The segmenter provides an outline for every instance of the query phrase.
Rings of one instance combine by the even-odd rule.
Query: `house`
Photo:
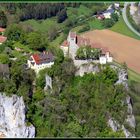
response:
[[[114,7],[117,11],[120,7],[120,4],[118,3],[114,3]]]
[[[102,20],[105,18],[104,15],[100,14],[102,15],[97,15],[96,17],[97,19]]]
[[[1,34],[0,37],[0,45],[6,41],[7,39],[7,37],[2,36]]]
[[[9,78],[9,68],[8,64],[0,64],[0,77],[5,78]]]
[[[0,37],[0,45],[6,41],[7,39],[8,38],[4,36],[5,28],[0,27],[0,34],[1,32]]]
[[[105,19],[109,18],[110,19],[111,18],[111,14],[114,13],[115,10],[113,9],[109,9],[103,12],[103,17],[104,15]]]
[[[75,60],[76,54],[77,51],[79,47],[84,46],[89,46],[93,48],[100,49],[101,51],[101,55],[99,59],[99,63],[102,64],[106,64],[108,62],[112,62],[113,60],[112,56],[110,54],[109,50],[98,43],[94,43],[94,44],[90,42],[90,40],[86,38],[84,38],[76,34],[76,32],[69,32],[69,36],[68,34],[67,40],[64,41],[60,47],[63,51],[65,56],[67,56],[67,55],[73,59],[74,60]]]
[[[1,35],[4,35],[5,29],[5,28],[0,27],[0,31]]]
[[[45,51],[43,52],[38,54],[34,54],[30,56],[29,60],[27,62],[28,67],[34,70],[35,70],[36,74],[37,73],[41,70],[45,68],[47,68],[51,67],[54,63],[54,57],[52,53],[47,51],[48,52]]]
[[[102,51],[101,56],[100,54],[99,60],[100,64],[106,64],[108,62],[109,63],[113,61],[113,58],[110,53],[108,49],[107,48],[103,48]]]

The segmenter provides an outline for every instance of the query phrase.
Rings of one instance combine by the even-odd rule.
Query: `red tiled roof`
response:
[[[107,47],[103,47],[105,48],[102,48],[102,53],[105,54],[106,52],[110,52],[109,51]]]
[[[0,36],[0,43],[2,43],[6,41],[7,39],[8,38],[1,35]]]
[[[5,30],[5,28],[0,27],[0,32],[4,32]]]
[[[53,61],[54,59],[53,55],[51,54],[53,53],[47,52],[42,52],[44,53],[37,54],[33,54],[32,56],[35,61],[36,65],[37,64],[47,63],[48,61],[48,63]]]
[[[76,44],[80,47],[80,46],[85,45],[90,45],[90,40],[85,38],[80,37],[82,36],[77,36]]]
[[[69,46],[69,44],[67,40],[65,40],[62,44],[62,46],[67,47]]]
[[[70,32],[70,38],[76,38],[76,32]]]
[[[105,18],[104,15],[98,15],[97,18],[105,19],[103,18]]]

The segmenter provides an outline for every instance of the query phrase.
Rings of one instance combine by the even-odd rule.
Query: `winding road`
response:
[[[133,28],[133,27],[129,22],[126,15],[126,11],[127,5],[130,3],[126,2],[125,1],[124,7],[122,13],[123,18],[125,22],[129,29],[139,36],[140,38],[140,33]]]

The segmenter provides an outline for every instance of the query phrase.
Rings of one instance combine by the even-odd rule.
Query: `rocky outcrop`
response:
[[[32,125],[27,126],[26,124],[25,113],[25,107],[24,102],[22,97],[18,97],[17,95],[12,95],[12,97],[8,97],[4,94],[0,93],[0,137],[13,138],[31,138],[35,137],[35,127]]]
[[[109,66],[115,70],[117,70],[118,74],[118,79],[116,83],[115,84],[115,85],[120,84],[124,85],[124,86],[128,91],[128,81],[127,83],[128,79],[128,75],[126,70],[122,68],[120,68],[114,65]]]
[[[52,78],[49,76],[47,74],[45,78],[46,82],[44,89],[45,91],[49,89],[52,89]]]
[[[112,118],[111,117],[108,121],[108,126],[111,127],[114,132],[116,132],[120,130],[122,130],[126,138],[135,138],[135,135],[134,135],[125,128],[124,125],[120,125],[117,121]]]
[[[120,128],[119,122],[118,124],[115,120],[114,121],[111,117],[108,121],[108,125],[111,127],[114,132],[118,131]]]
[[[127,100],[122,103],[125,103],[127,106],[127,116],[125,120],[125,121],[131,128],[135,128],[136,126],[135,118],[133,114],[133,111],[132,104],[130,96],[127,95],[126,99]],[[133,138],[136,136],[130,132],[126,129],[124,125],[120,125],[117,121],[112,118],[111,117],[108,121],[108,125],[112,128],[112,130],[116,132],[117,131],[121,129],[121,131],[122,129],[126,138],[131,138],[129,137]],[[116,66],[112,65],[111,67],[114,69],[116,69],[118,73],[118,80],[115,84],[115,85],[120,84],[124,85],[125,89],[128,90],[128,75],[126,70],[121,68],[119,68]]]
[[[126,97],[127,111],[127,118],[125,120],[128,125],[133,128],[137,127],[136,126],[135,118],[133,114],[133,110],[130,96],[128,96]],[[121,124],[117,123],[117,121],[112,119],[111,117],[108,121],[108,125],[111,127],[114,132],[119,131],[117,130],[122,130],[123,131],[126,138],[135,138],[135,135],[130,132],[126,129],[124,125],[119,125]],[[126,82],[125,85],[127,85],[127,84]],[[125,86],[127,87],[129,86]]]
[[[128,113],[126,121],[131,127],[135,128],[136,126],[135,118],[133,114],[133,110],[130,96],[127,96],[126,101],[128,108],[127,109],[127,113]]]
[[[96,64],[92,64],[92,62],[88,62],[84,63],[77,67],[79,69],[77,70],[75,75],[77,76],[79,76],[77,75],[82,76],[86,73],[94,73],[99,72],[99,68]],[[83,61],[84,61],[84,60],[83,59]],[[82,63],[82,62],[81,61],[81,63]]]
[[[126,70],[122,69],[118,69],[118,82],[117,80],[116,84],[123,84],[126,89],[128,89],[128,81],[127,83],[128,79],[128,75]]]

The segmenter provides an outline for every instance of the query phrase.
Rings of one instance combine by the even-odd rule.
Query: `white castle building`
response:
[[[99,58],[100,65],[101,64],[106,64],[108,62],[112,62],[113,60],[113,59],[110,54],[110,53],[107,48],[104,47],[97,43],[94,44],[89,41],[91,40],[82,37],[78,35],[76,35],[76,32],[69,32],[69,36],[68,34],[67,40],[64,41],[60,47],[63,51],[64,52],[64,56],[68,55],[70,57],[74,60],[76,56],[76,51],[77,53],[78,48],[84,45],[86,46],[87,45],[93,47],[91,48],[96,48],[101,49],[101,54]]]

